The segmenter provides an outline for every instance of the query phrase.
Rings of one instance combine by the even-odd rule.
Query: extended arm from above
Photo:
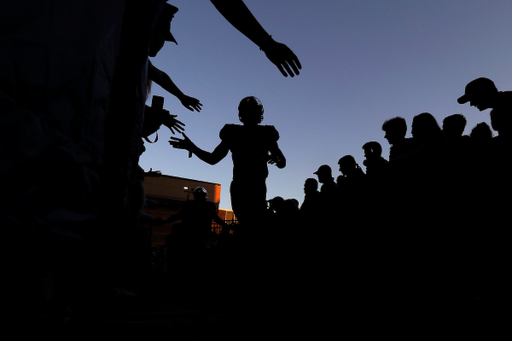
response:
[[[265,30],[260,24],[247,7],[242,0],[211,0],[212,3],[228,22],[263,50],[267,57],[280,71],[285,77],[299,75],[301,67],[300,62],[292,50],[284,44],[275,41]]]

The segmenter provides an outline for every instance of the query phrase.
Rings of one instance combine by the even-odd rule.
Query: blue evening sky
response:
[[[227,123],[238,123],[237,106],[242,98],[251,95],[258,97],[266,108],[263,124],[274,125],[280,133],[279,145],[287,159],[287,167],[281,170],[269,165],[270,174],[267,180],[268,199],[278,195],[284,198],[295,198],[302,203],[304,182],[322,164],[331,165],[335,179],[340,173],[336,164],[339,158],[348,154],[353,155],[364,170],[362,145],[369,141],[378,141],[383,147],[383,157],[388,157],[388,145],[380,126],[385,120],[397,116],[404,117],[410,126],[413,116],[423,112],[433,113],[441,126],[444,117],[454,113],[463,113],[468,121],[466,135],[479,122],[489,122],[489,111],[481,112],[467,104],[459,105],[456,99],[463,94],[465,85],[473,79],[483,76],[494,80],[499,90],[512,90],[512,1],[508,0],[350,0],[245,0],[246,4],[265,29],[275,40],[286,44],[296,53],[303,67],[299,76],[285,78],[255,45],[227,22],[208,0],[173,0],[168,2],[180,8],[172,23],[172,31],[179,45],[167,43],[156,57],[152,59],[154,65],[169,74],[184,93],[201,100],[204,109],[199,113],[187,111],[176,98],[154,85],[151,94],[165,96],[165,107],[185,123],[187,136],[201,148],[211,152],[219,143],[218,131]],[[159,129],[159,141],[151,145],[146,143],[147,151],[141,156],[140,165],[146,170],[159,170],[164,174],[218,183],[222,185],[220,208],[230,208],[229,187],[232,175],[231,154],[213,167],[193,156],[190,160],[186,151],[171,148],[167,142],[172,133],[165,127]]]

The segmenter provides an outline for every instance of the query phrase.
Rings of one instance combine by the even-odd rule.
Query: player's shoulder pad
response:
[[[229,139],[235,135],[240,128],[242,126],[235,124],[227,124],[220,130],[219,135],[220,139],[223,140]]]
[[[272,125],[263,125],[261,126],[260,126],[264,132],[264,135],[269,139],[274,141],[278,141],[280,137],[279,133],[276,128]]]

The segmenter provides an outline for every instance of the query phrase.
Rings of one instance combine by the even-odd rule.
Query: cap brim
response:
[[[171,32],[168,32],[165,37],[165,41],[171,42],[175,42],[173,43],[178,44],[176,40],[172,34]]]
[[[458,103],[460,104],[464,104],[468,102],[469,100],[468,96],[466,95],[464,95],[460,97],[457,100]]]

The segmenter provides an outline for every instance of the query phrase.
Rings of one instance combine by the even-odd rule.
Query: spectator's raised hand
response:
[[[173,134],[179,133],[183,133],[185,124],[182,122],[176,119],[177,115],[171,115],[168,110],[162,109],[163,113],[162,114],[162,122],[165,126],[169,128]]]
[[[200,112],[202,108],[201,109],[202,105],[198,99],[185,95],[183,95],[179,97],[179,99],[183,106],[191,111],[195,111]]]

